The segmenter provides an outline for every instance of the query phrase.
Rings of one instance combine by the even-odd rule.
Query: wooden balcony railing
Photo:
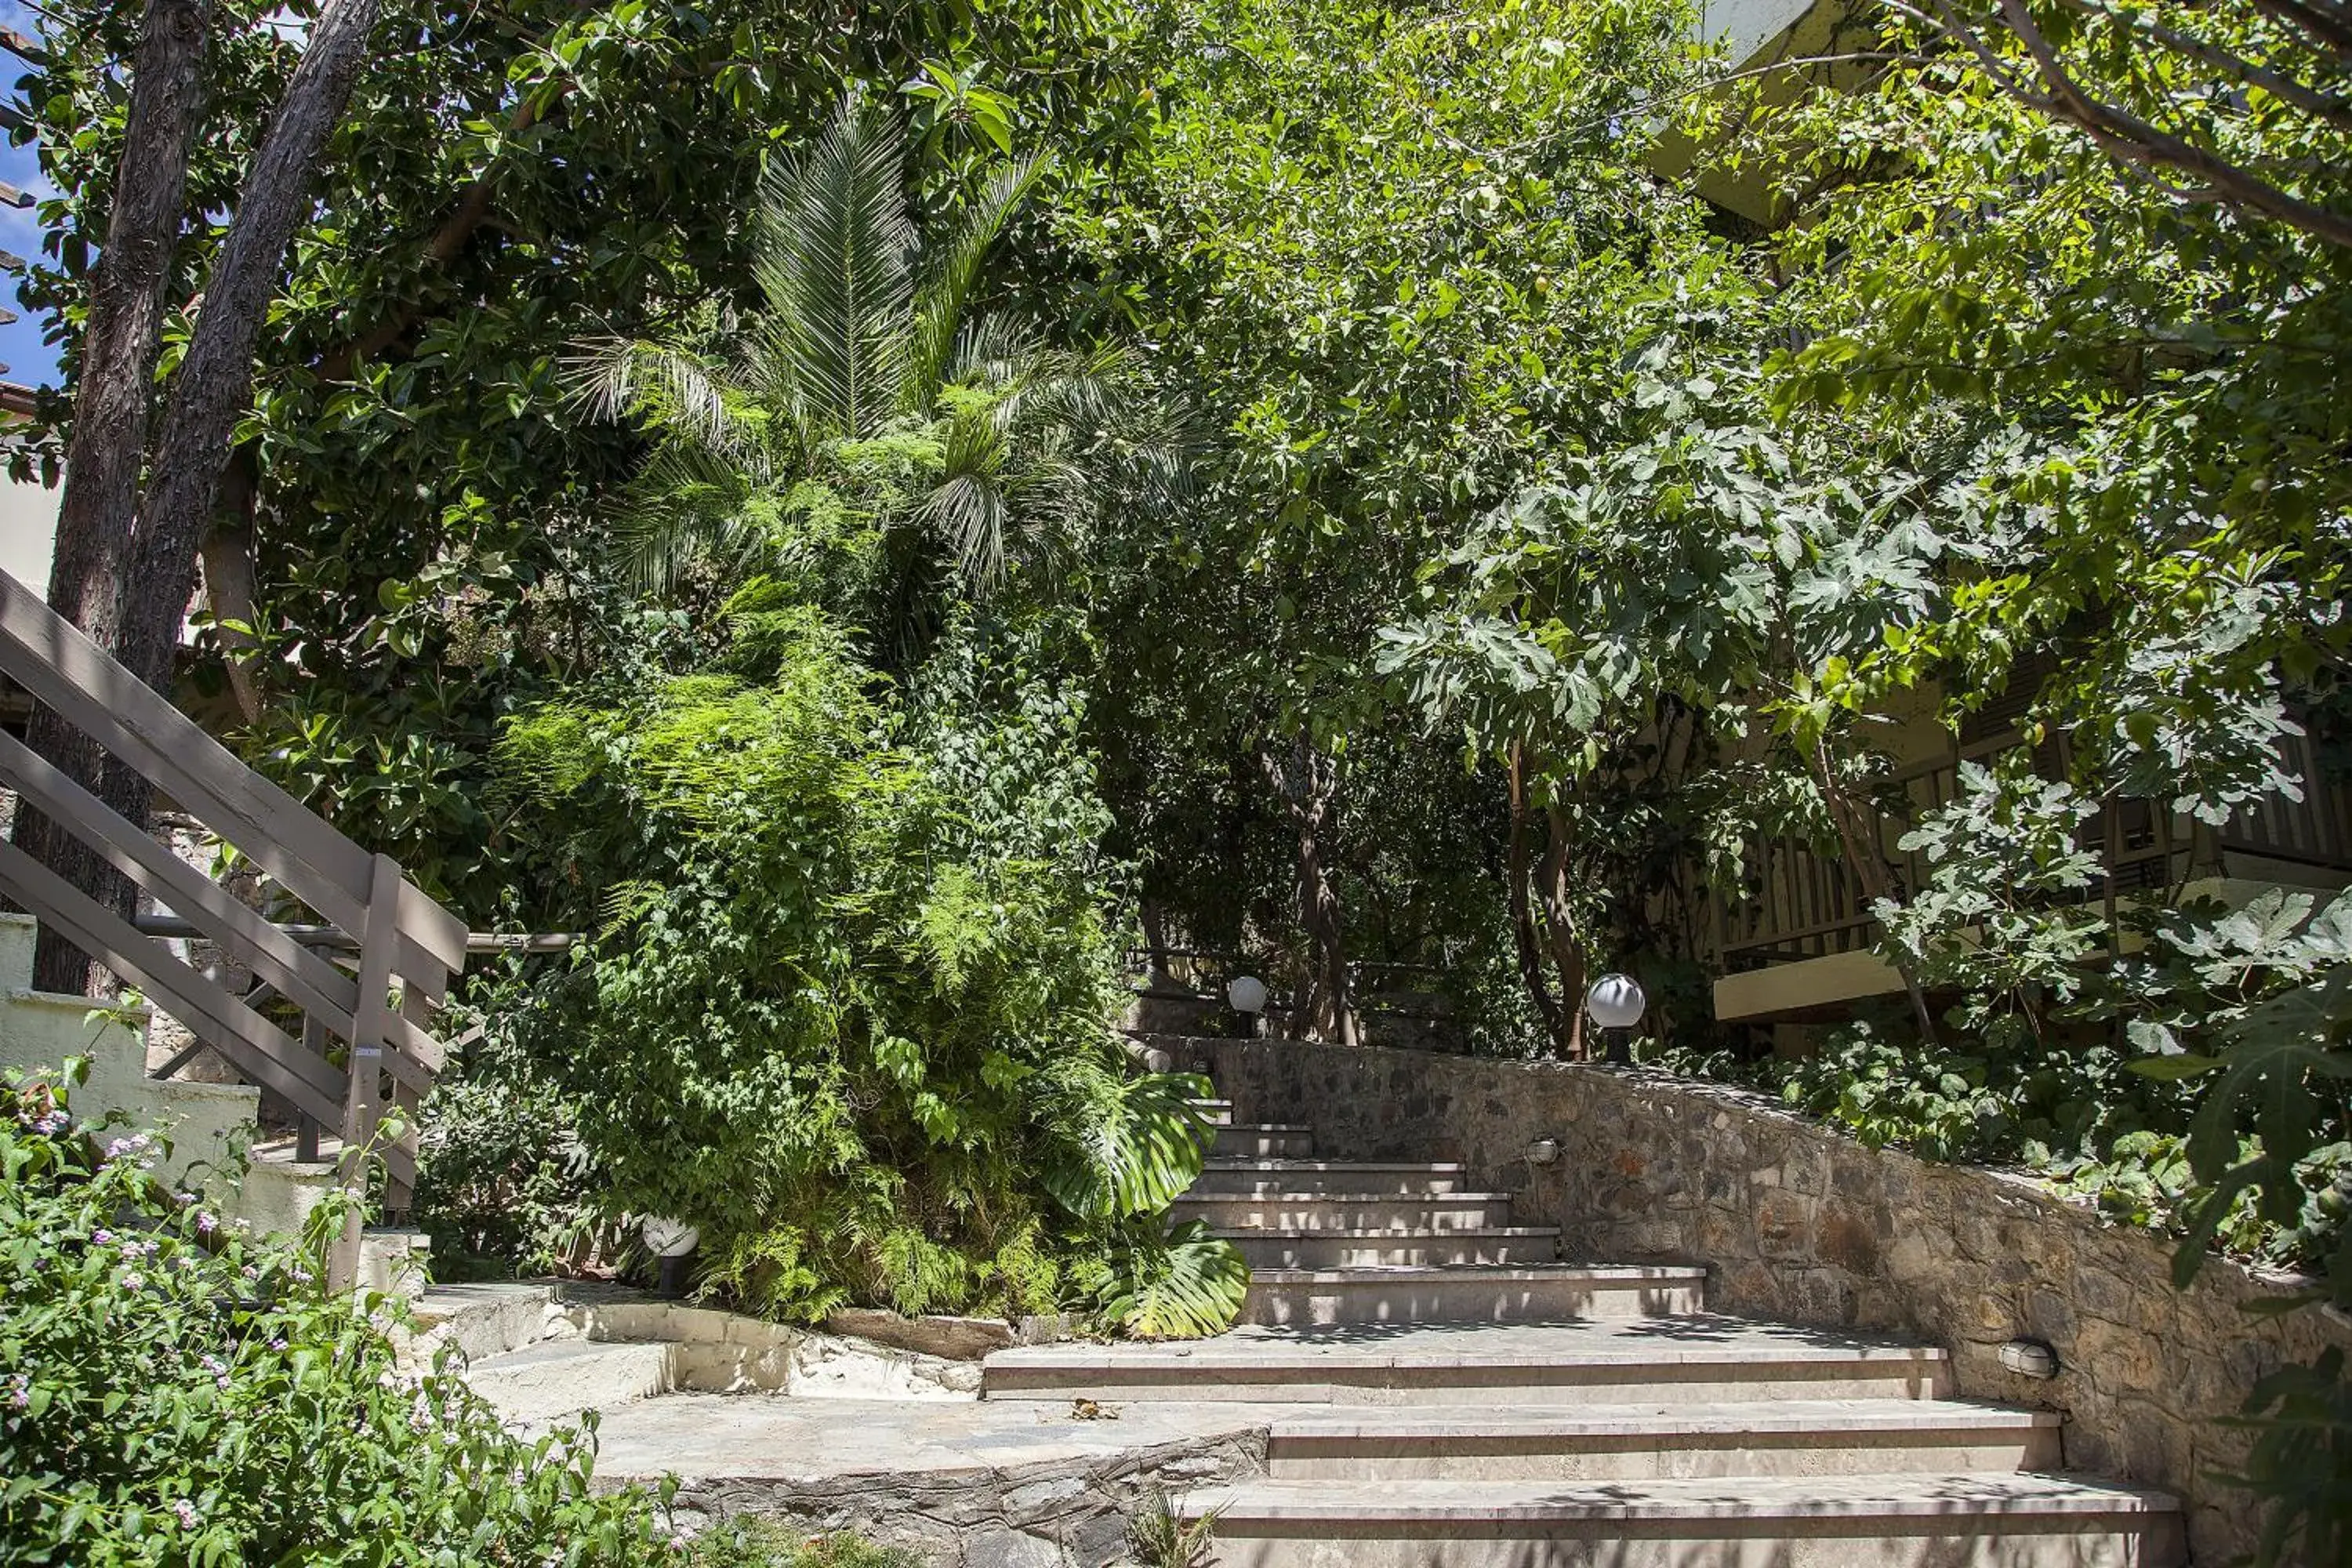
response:
[[[2110,800],[2084,826],[2084,846],[2099,853],[2103,874],[2076,896],[2084,903],[2183,883],[2200,875],[2224,875],[2235,857],[2352,873],[2352,791],[2326,779],[2307,739],[2289,736],[2284,742],[2286,763],[2306,782],[2301,802],[2273,793],[2252,803],[2218,828],[2200,824],[2158,802],[2140,799]],[[1843,856],[1792,838],[1759,838],[1745,845],[1739,889],[1716,897],[1717,953],[1728,969],[1745,969],[1867,949],[1878,937],[1878,926]],[[1961,758],[1956,755],[1900,769],[1885,782],[1877,816],[1878,845],[1897,890],[1924,887],[1929,869],[1924,857],[1898,846],[1918,816],[1954,799]],[[1966,760],[1979,760],[2021,744],[2013,735],[1969,746]]]
[[[147,781],[169,802],[240,853],[310,913],[291,928],[265,918],[13,737],[0,732],[0,782],[93,850],[305,1016],[299,1040],[243,998],[176,955],[167,938],[145,932],[9,844],[0,841],[0,892],[170,1013],[248,1080],[285,1099],[310,1125],[340,1131],[347,1182],[363,1181],[359,1152],[373,1146],[384,1162],[393,1209],[406,1208],[416,1173],[415,1118],[398,1139],[380,1138],[387,1107],[419,1102],[444,1064],[444,1048],[426,1026],[429,1009],[443,1001],[468,951],[466,925],[404,877],[394,858],[367,851],[243,763],[6,574],[0,572],[0,671]],[[326,954],[346,952],[349,971]]]

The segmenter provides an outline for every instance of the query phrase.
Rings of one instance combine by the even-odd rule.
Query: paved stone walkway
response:
[[[689,1482],[723,1479],[800,1484],[859,1474],[888,1479],[922,1471],[943,1477],[1036,1464],[1107,1458],[1138,1448],[1245,1436],[1320,1407],[1288,1405],[1129,1402],[1105,1407],[1113,1417],[1080,1418],[1070,1402],[908,1402],[678,1394],[617,1405],[601,1416],[598,1470],[603,1476],[655,1479],[668,1471]]]

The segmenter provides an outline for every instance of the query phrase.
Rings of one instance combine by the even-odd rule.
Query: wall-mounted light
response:
[[[2041,1341],[2021,1338],[2012,1340],[2002,1345],[1998,1355],[2004,1368],[2018,1374],[2037,1379],[2049,1379],[2056,1376],[2060,1369],[2057,1356],[2053,1347]]]
[[[1546,1137],[1532,1142],[1525,1150],[1525,1159],[1532,1165],[1546,1166],[1558,1163],[1561,1151],[1558,1139]]]

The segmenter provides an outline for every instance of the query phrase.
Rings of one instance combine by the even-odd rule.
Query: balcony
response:
[[[1738,889],[1714,898],[1714,942],[1722,973],[1714,988],[1718,1021],[1755,1023],[1818,1021],[1842,1016],[1855,1001],[1901,994],[1900,976],[1870,952],[1881,931],[1843,857],[1796,839],[1756,839],[1744,847]],[[2286,740],[2289,763],[2306,782],[2303,801],[2266,795],[2216,828],[2147,799],[2110,801],[2084,826],[2084,845],[2098,852],[2104,874],[2076,895],[2077,901],[2122,904],[2156,889],[2215,896],[2233,905],[2282,884],[2332,891],[2352,882],[2352,789],[2324,777],[2307,739]],[[1896,889],[1904,892],[1927,883],[1925,858],[1900,848],[1899,841],[1919,816],[1955,798],[1961,763],[1984,760],[2021,744],[2013,732],[1900,769],[1888,779],[1879,799],[1878,842]],[[2054,743],[2043,762],[2053,775],[2063,773],[2063,746]]]

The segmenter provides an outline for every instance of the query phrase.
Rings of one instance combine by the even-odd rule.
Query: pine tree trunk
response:
[[[143,498],[137,495],[163,286],[182,212],[188,157],[200,116],[202,46],[209,0],[151,0],[134,74],[122,186],[100,268],[116,262],[117,224],[133,223],[121,253],[126,283],[100,282],[92,310],[109,294],[122,318],[110,323],[103,363],[83,363],[50,601],[142,680],[168,696],[181,626],[193,589],[198,547],[209,523],[236,424],[250,405],[255,348],[295,229],[310,215],[313,174],[362,66],[381,0],[331,0],[312,20],[301,60],[245,181],[229,229],[213,263],[188,348],[173,374]],[[47,715],[36,715],[32,743],[131,823],[144,822],[151,795],[146,782]],[[36,816],[20,828],[19,844],[70,881],[127,917],[135,901],[131,885],[83,847]],[[36,951],[35,984],[76,993],[104,984],[79,953],[45,930]]]
[[[204,54],[213,0],[148,0],[132,63],[125,139],[104,243],[92,274],[89,310],[83,335],[47,597],[52,607],[104,646],[112,646],[120,630],[121,597],[151,418],[150,403],[173,254],[182,221],[187,165],[202,116]],[[136,773],[107,763],[98,745],[45,708],[37,706],[26,731],[31,747],[134,823],[144,821],[149,790]],[[131,913],[134,894],[130,882],[61,827],[28,806],[21,806],[13,830],[16,846],[121,915]],[[83,954],[44,926],[37,945],[33,982],[38,989],[95,994],[106,983]]]
[[[380,0],[330,0],[312,22],[301,59],[244,184],[234,219],[212,268],[189,347],[175,373],[137,527],[137,545],[116,657],[151,684],[167,690],[172,656],[193,587],[199,545],[211,523],[236,426],[250,407],[256,345],[283,269],[286,250],[297,227],[312,213],[311,189],[320,155],[346,108],[379,13]]]

